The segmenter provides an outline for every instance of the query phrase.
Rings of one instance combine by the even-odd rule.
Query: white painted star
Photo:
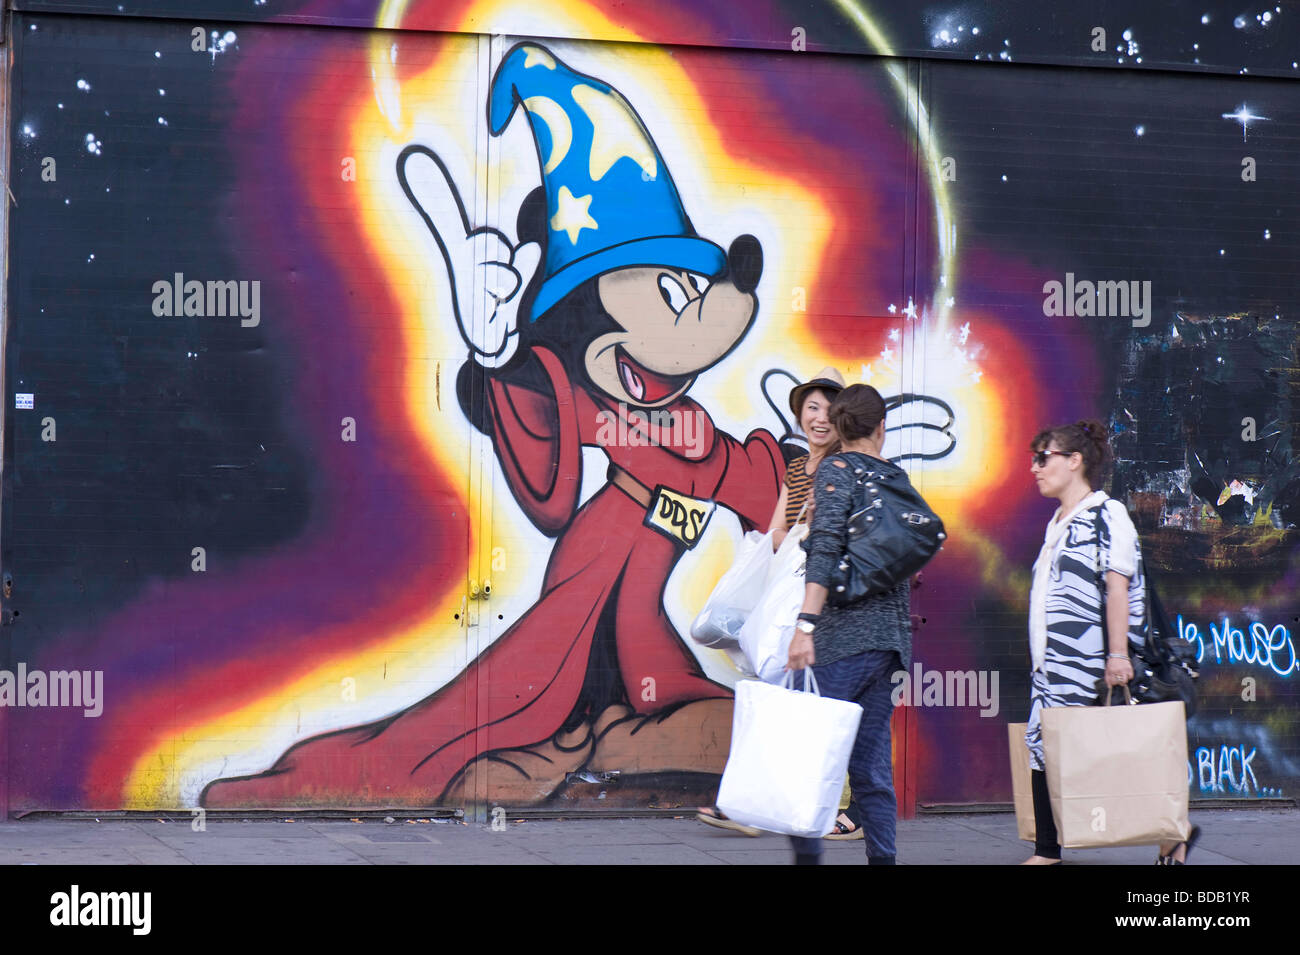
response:
[[[970,323],[966,322],[959,330],[960,335],[959,342],[964,345],[968,340],[970,333]]]
[[[896,328],[889,330],[888,336],[891,341],[898,341],[900,337],[900,330]]]
[[[1252,114],[1248,106],[1243,103],[1235,113],[1229,113],[1221,114],[1221,118],[1230,119],[1237,121],[1241,124],[1243,133],[1243,141],[1246,141],[1248,125],[1253,120],[1267,121],[1271,118]]]
[[[881,351],[880,356],[884,361],[888,361],[892,360],[893,350],[887,346]]]

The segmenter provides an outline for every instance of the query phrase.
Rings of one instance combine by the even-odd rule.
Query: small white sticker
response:
[[[28,393],[16,393],[15,398],[15,408],[21,410],[25,409],[27,410],[34,409],[34,394]]]

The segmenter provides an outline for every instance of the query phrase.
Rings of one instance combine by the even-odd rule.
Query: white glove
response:
[[[488,227],[472,229],[455,185],[441,160],[424,146],[411,146],[404,150],[398,160],[398,176],[407,196],[432,233],[443,256],[452,290],[453,306],[459,330],[475,361],[486,368],[497,368],[508,362],[518,347],[517,314],[521,290],[527,286],[540,262],[541,248],[535,241],[514,246],[500,230]]]

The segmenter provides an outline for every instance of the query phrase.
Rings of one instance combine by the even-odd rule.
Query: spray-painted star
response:
[[[629,104],[615,90],[606,93],[587,85],[580,84],[573,87],[571,95],[592,122],[593,133],[589,164],[590,179],[598,182],[620,158],[627,157],[632,159],[640,166],[646,178],[653,180],[657,175],[657,159],[648,134],[642,126]]]
[[[590,215],[588,211],[593,199],[592,195],[575,197],[566,186],[561,186],[557,196],[557,209],[550,221],[551,230],[566,232],[571,243],[576,245],[578,236],[582,228],[598,229],[598,223]]]
[[[1235,113],[1227,113],[1221,114],[1221,118],[1234,120],[1241,123],[1243,134],[1243,141],[1246,141],[1247,129],[1250,122],[1254,120],[1269,121],[1269,117],[1255,115],[1251,113],[1248,106],[1243,103]]]

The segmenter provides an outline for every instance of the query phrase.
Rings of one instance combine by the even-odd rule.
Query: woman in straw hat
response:
[[[838,449],[839,441],[827,415],[831,402],[845,387],[844,379],[834,367],[825,367],[813,378],[795,387],[790,393],[789,403],[800,429],[808,440],[809,453],[795,458],[788,464],[781,490],[769,527],[773,534],[773,548],[777,549],[808,503],[801,522],[810,522],[814,504],[810,497],[813,478],[823,459]]]

